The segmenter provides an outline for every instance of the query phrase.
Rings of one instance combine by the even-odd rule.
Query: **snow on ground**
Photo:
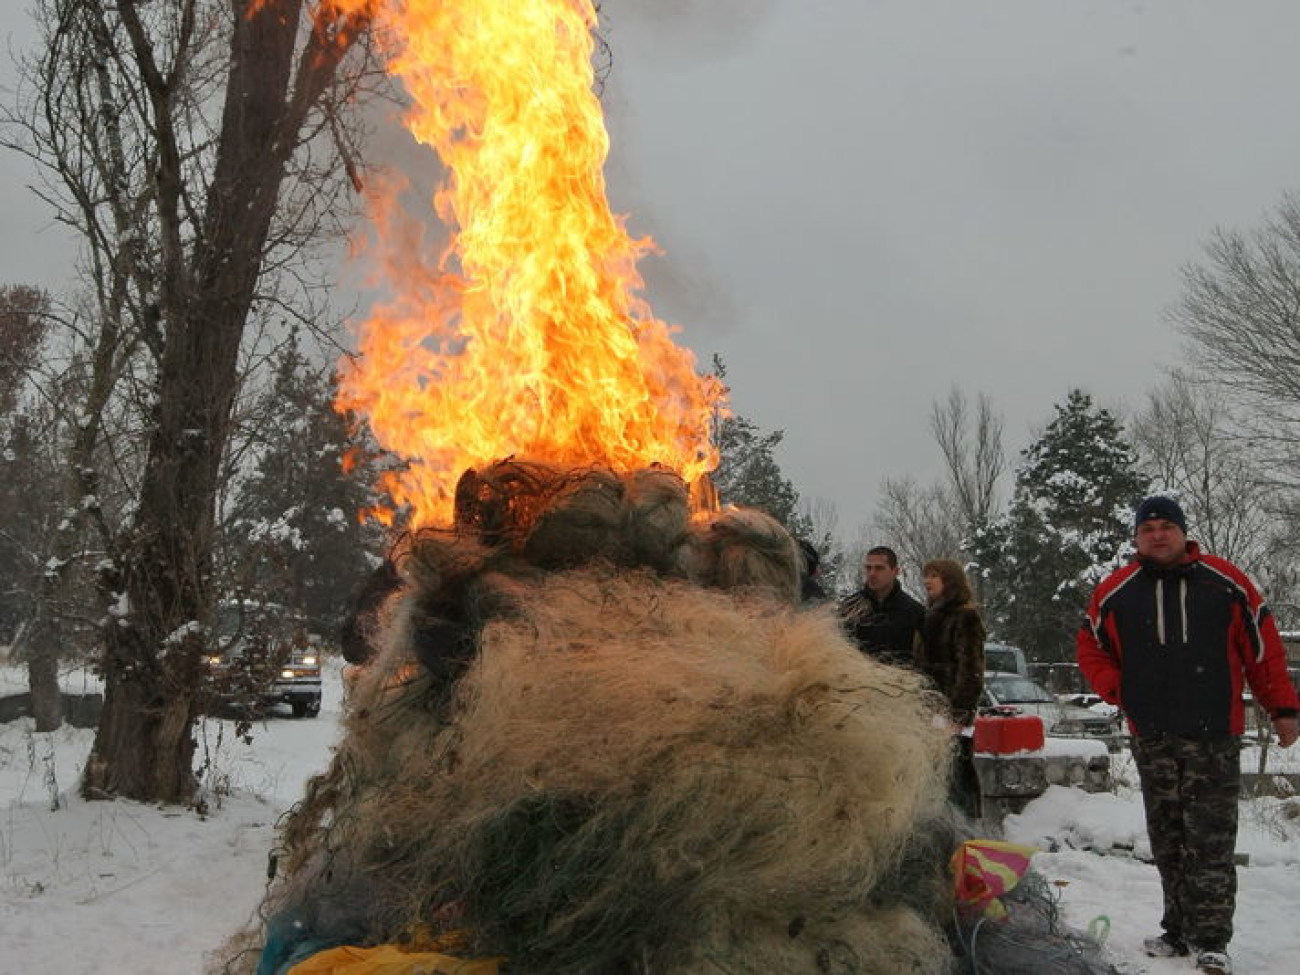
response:
[[[1130,787],[1120,786],[1117,793],[1090,794],[1053,785],[1018,815],[1009,816],[1003,825],[1007,839],[1034,845],[1045,851],[1034,856],[1034,868],[1059,888],[1064,918],[1078,929],[1108,928],[1111,953],[1133,970],[1157,973],[1187,972],[1191,967],[1186,960],[1150,960],[1141,955],[1141,939],[1159,931],[1161,891],[1156,870],[1149,862],[1150,848],[1146,835],[1140,797]],[[1243,802],[1237,851],[1249,858],[1239,872],[1236,934],[1230,951],[1240,975],[1295,975],[1300,950],[1297,905],[1300,900],[1300,801],[1264,798]]]
[[[324,768],[339,730],[341,687],[336,666],[325,681],[322,714],[317,719],[272,718],[254,727],[252,744],[235,737],[233,721],[207,720],[200,726],[199,755],[211,764],[213,788],[210,816],[125,802],[84,802],[75,795],[78,781],[94,732],[66,727],[52,734],[34,734],[30,718],[0,725],[0,973],[183,975],[202,971],[204,957],[252,916],[264,888],[277,819],[302,793],[307,778]]]
[[[337,735],[341,695],[337,666],[327,673],[322,713],[316,720],[270,719],[254,728],[252,744],[234,738],[232,722],[209,720],[203,725],[199,752],[209,760],[214,788],[210,816],[123,802],[82,803],[75,794],[93,732],[66,728],[52,734],[34,734],[29,718],[0,725],[0,974],[69,975],[130,972],[134,975],[183,975],[202,971],[204,957],[253,915],[262,894],[276,820],[300,795],[308,777],[324,768]],[[1116,791],[1097,795],[1055,786],[1004,823],[1006,838],[1039,846],[1034,867],[1056,887],[1064,917],[1074,927],[1102,932],[1117,964],[1126,972],[1168,975],[1193,971],[1186,959],[1150,960],[1141,955],[1141,938],[1158,931],[1161,892],[1147,843],[1131,760],[1123,752],[1115,757]],[[1243,802],[1239,850],[1249,858],[1240,875],[1236,938],[1230,949],[1241,975],[1294,975],[1300,955],[1300,801],[1268,798]],[[1300,771],[1300,745],[1270,762],[1270,771]],[[21,674],[0,671],[0,686],[22,683]],[[1242,766],[1254,770],[1255,755],[1245,755]]]

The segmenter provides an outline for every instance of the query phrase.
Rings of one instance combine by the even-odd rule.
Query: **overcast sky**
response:
[[[719,350],[728,363],[736,408],[764,427],[786,430],[783,465],[804,495],[834,500],[846,536],[870,516],[882,476],[936,477],[939,457],[926,429],[929,404],[957,382],[971,394],[987,392],[1007,419],[1007,445],[1018,452],[1076,384],[1107,405],[1135,405],[1182,349],[1163,312],[1179,295],[1181,265],[1195,258],[1213,226],[1248,227],[1260,221],[1284,191],[1300,189],[1300,5],[1291,0],[1116,2],[1105,0],[783,0],[667,5],[677,16],[648,19],[645,4],[608,0],[614,68],[606,101],[615,148],[610,172],[616,204],[667,251],[651,272],[651,298],[658,316],[683,323],[688,341],[704,358]],[[729,33],[727,18],[748,26]]]
[[[1180,341],[1162,317],[1179,293],[1179,272],[1216,225],[1245,228],[1260,222],[1285,191],[1300,189],[1300,60],[1300,4],[1292,0],[1148,0],[604,0],[613,64],[604,97],[614,147],[608,170],[614,207],[667,252],[644,267],[656,315],[677,323],[703,363],[716,351],[727,361],[735,408],[765,428],[787,432],[780,460],[802,495],[834,502],[846,538],[870,519],[881,477],[911,473],[926,481],[939,472],[926,421],[930,403],[957,382],[971,395],[986,392],[1006,418],[1008,448],[1019,451],[1072,386],[1082,386],[1107,406],[1133,406],[1180,354]],[[18,159],[0,155],[0,281],[63,285],[69,255],[39,204],[21,186],[31,180]],[[29,35],[14,24],[10,41],[22,44]]]

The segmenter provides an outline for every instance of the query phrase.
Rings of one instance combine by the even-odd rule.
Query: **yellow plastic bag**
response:
[[[342,946],[322,951],[290,968],[288,975],[498,975],[499,959],[462,959],[436,952],[404,951],[394,944],[369,947]]]

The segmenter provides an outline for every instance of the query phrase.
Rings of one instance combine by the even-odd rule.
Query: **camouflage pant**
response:
[[[1194,739],[1165,736],[1134,738],[1133,753],[1141,779],[1148,833],[1164,891],[1164,931],[1203,950],[1224,950],[1231,939],[1237,880],[1234,860],[1240,787],[1239,740],[1234,736]]]

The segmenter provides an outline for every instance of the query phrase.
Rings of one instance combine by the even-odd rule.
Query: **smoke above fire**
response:
[[[463,472],[511,455],[571,467],[598,465],[625,471],[662,463],[691,481],[717,466],[708,431],[724,392],[716,380],[698,374],[693,355],[674,341],[676,329],[652,316],[636,263],[655,247],[651,239],[634,237],[608,204],[603,171],[609,145],[592,72],[596,11],[589,0],[337,0],[336,7],[371,7],[392,75],[401,81],[411,102],[405,123],[416,140],[435,151],[448,176],[427,204],[450,232],[444,251],[430,256],[412,244],[410,216],[395,204],[398,193],[376,190],[371,215],[382,253],[387,300],[373,308],[358,331],[358,354],[344,365],[338,406],[364,414],[382,445],[408,462],[383,485],[397,508],[405,510],[412,525],[449,523],[456,483]]]
[[[667,62],[713,60],[724,57],[745,45],[755,32],[761,31],[765,18],[778,0],[601,0],[600,9],[602,20],[616,33],[625,26],[634,26],[640,36],[648,37],[655,47],[657,55]]]

